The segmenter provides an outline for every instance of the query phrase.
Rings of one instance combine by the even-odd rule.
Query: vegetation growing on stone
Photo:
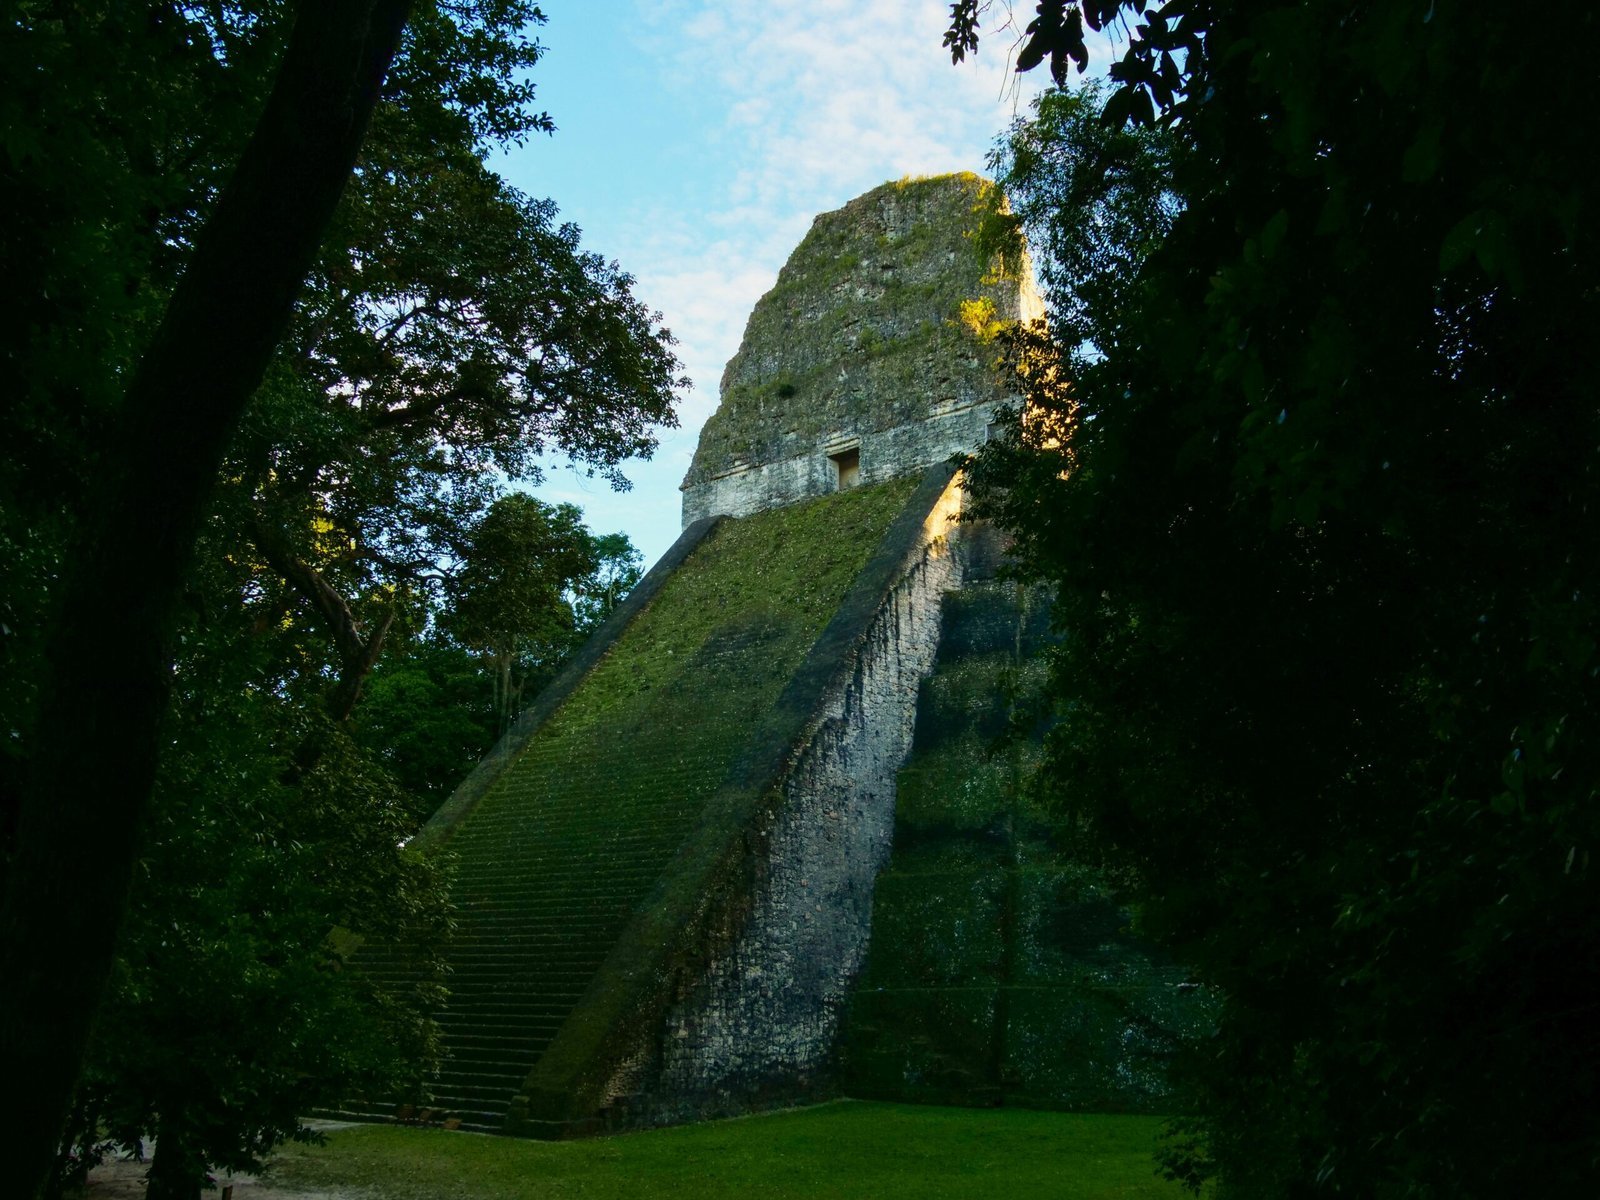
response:
[[[661,694],[687,679],[693,664],[715,660],[760,642],[769,668],[762,690],[785,678],[829,618],[890,522],[902,508],[916,481],[908,479],[856,492],[847,492],[720,525],[548,726],[550,736],[559,737],[604,715],[618,719],[661,706]],[[750,712],[732,694],[705,696],[726,719],[742,722]],[[738,726],[718,722],[715,741],[735,739]],[[736,679],[730,681],[736,690],[748,685]]]
[[[854,997],[843,1049],[848,1094],[937,1103],[1003,1103],[1093,1111],[1169,1112],[1176,1096],[1170,1070],[1179,1046],[1205,1029],[1209,1016],[1204,998],[1169,959],[1135,936],[1108,876],[1081,855],[1058,815],[1046,809],[1031,782],[1042,753],[1036,730],[1012,728],[1013,718],[1032,711],[1026,697],[1042,687],[1048,608],[1038,590],[987,580],[946,596],[939,665],[921,689],[913,755],[898,777],[893,857],[876,884],[870,955]]]
[[[740,348],[723,375],[720,406],[704,427],[687,483],[701,482],[742,462],[768,461],[813,450],[829,433],[875,431],[926,419],[931,407],[998,398],[998,386],[991,368],[993,356],[962,322],[962,302],[984,299],[1005,319],[1018,317],[1017,284],[994,275],[968,232],[991,185],[969,173],[887,183],[834,212],[820,215],[750,316]]]
[[[737,520],[716,526],[486,793],[450,842],[460,861],[454,892],[458,917],[451,1004],[443,1019],[449,1062],[437,1088],[443,1104],[493,1128],[523,1079],[555,1034],[750,738],[754,722],[771,708],[917,484],[907,479],[847,492]],[[393,968],[382,952],[370,957],[367,969],[382,975]]]

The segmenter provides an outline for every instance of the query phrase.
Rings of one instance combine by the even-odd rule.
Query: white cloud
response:
[[[546,494],[583,503],[596,527],[626,527],[652,559],[664,549],[677,525],[678,491],[701,425],[715,407],[721,370],[737,348],[749,311],[817,216],[892,178],[964,170],[981,171],[994,137],[1047,81],[1042,71],[1021,80],[1010,71],[1015,32],[989,29],[978,56],[954,67],[941,43],[949,0],[609,0],[607,55],[627,55],[626,86],[630,102],[661,112],[692,114],[693,125],[673,128],[671,173],[640,178],[633,166],[642,157],[620,139],[594,151],[593,171],[612,171],[610,204],[627,217],[604,223],[605,247],[637,277],[639,294],[663,315],[696,388],[681,411],[682,429],[667,433],[655,460],[628,470],[637,487],[623,499],[612,499],[595,482],[567,484],[556,474]],[[552,4],[551,41],[559,41],[561,12]],[[1003,2],[990,13],[996,27],[1008,16]],[[1033,6],[1018,2],[1018,18],[1025,21]]]
[[[940,0],[774,0],[754,6],[745,0],[706,0],[702,3],[639,3],[628,26],[641,53],[658,56],[665,87],[695,91],[722,120],[701,134],[715,161],[686,167],[712,170],[721,181],[714,210],[686,213],[664,206],[644,217],[652,238],[630,249],[629,263],[678,335],[699,392],[685,416],[697,422],[714,406],[717,379],[736,346],[749,310],[818,212],[834,208],[888,178],[954,170],[982,170],[987,147],[1020,104],[1007,80],[1004,35],[974,60],[955,68],[940,43],[948,7]]]

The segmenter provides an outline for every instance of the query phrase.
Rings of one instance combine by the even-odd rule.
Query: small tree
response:
[[[445,626],[454,638],[483,657],[490,670],[499,732],[504,733],[519,710],[530,682],[545,679],[571,649],[578,635],[578,620],[569,597],[600,565],[595,541],[581,523],[581,511],[571,504],[550,505],[520,492],[498,499],[468,535],[465,566],[453,582]]]
[[[153,1200],[197,1200],[214,1171],[260,1171],[266,1155],[283,1140],[307,1140],[304,1113],[359,1095],[417,1094],[438,1059],[437,1030],[425,1016],[443,1003],[441,946],[448,924],[442,864],[400,848],[415,826],[405,794],[337,729],[325,728],[316,767],[286,784],[291,764],[271,747],[300,742],[306,731],[277,728],[297,714],[240,680],[234,699],[213,700],[169,727],[150,848],[141,863],[112,981],[99,1018],[58,1168],[62,1185],[79,1177],[110,1147],[139,1150],[155,1138],[147,1195]],[[342,971],[347,942],[333,931],[352,928],[407,948],[415,960],[411,982],[393,990]]]
[[[593,540],[596,566],[589,576],[577,584],[574,600],[578,630],[586,634],[597,628],[628,595],[643,576],[643,557],[623,532],[596,536]]]

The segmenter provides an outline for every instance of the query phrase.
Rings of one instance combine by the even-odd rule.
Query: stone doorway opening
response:
[[[860,453],[859,446],[845,449],[829,455],[830,462],[834,465],[836,477],[836,490],[843,490],[856,486],[860,480]]]

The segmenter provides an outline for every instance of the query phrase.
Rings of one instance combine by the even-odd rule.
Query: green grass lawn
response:
[[[331,1131],[326,1147],[289,1146],[275,1159],[272,1180],[288,1187],[363,1190],[374,1200],[533,1200],[680,1197],[713,1200],[724,1197],[867,1198],[874,1200],[1001,1197],[1005,1200],[1183,1200],[1186,1193],[1156,1176],[1151,1154],[1162,1123],[1159,1118],[928,1107],[847,1101],[775,1114],[576,1142],[549,1143],[392,1126],[367,1126]]]

